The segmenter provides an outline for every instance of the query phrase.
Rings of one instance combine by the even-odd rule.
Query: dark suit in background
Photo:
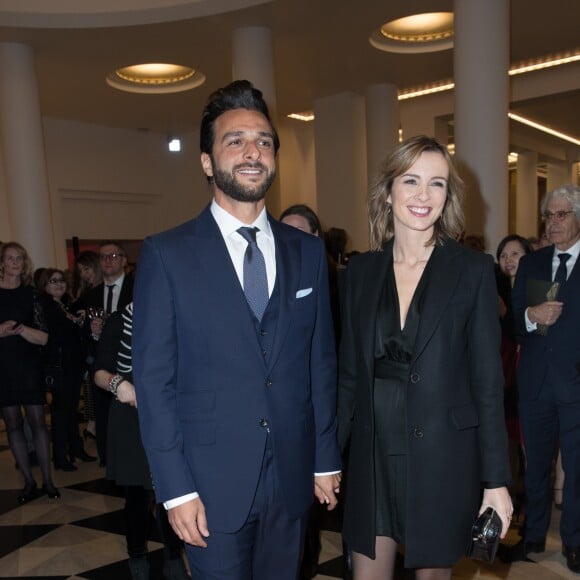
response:
[[[526,308],[530,305],[527,296],[531,279],[550,283],[553,278],[552,262],[555,250],[554,246],[548,246],[521,258],[512,295],[516,322],[520,334],[521,350],[518,372],[519,406],[527,463],[525,478],[527,497],[525,536],[527,542],[544,543],[549,523],[551,500],[550,490],[552,463],[559,440],[565,476],[563,495],[563,509],[560,527],[561,538],[566,546],[580,546],[580,328],[580,267],[577,261],[565,284],[559,290],[557,300],[564,303],[562,314],[544,335],[537,332],[527,332],[524,317]]]

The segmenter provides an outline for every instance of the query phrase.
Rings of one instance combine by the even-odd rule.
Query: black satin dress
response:
[[[425,288],[428,282],[431,259],[427,264],[413,296],[403,330],[400,326],[400,310],[394,271],[392,264],[387,273],[385,288],[378,308],[376,322],[374,388],[375,454],[376,527],[376,535],[390,537],[399,543],[405,542],[406,457],[406,399],[409,370],[420,320],[421,306]]]

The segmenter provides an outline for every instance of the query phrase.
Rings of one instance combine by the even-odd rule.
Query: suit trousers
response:
[[[564,403],[557,400],[556,378],[548,374],[537,399],[520,401],[519,410],[527,463],[524,479],[528,501],[526,511],[525,540],[531,542],[543,542],[546,536],[551,512],[551,475],[553,462],[559,441],[565,475],[563,494],[563,508],[560,526],[560,534],[565,546],[580,547],[580,403]]]
[[[211,514],[207,514],[210,535],[207,540],[208,548],[203,548],[186,545],[192,580],[286,580],[296,580],[298,573],[302,546],[306,524],[307,514],[295,520],[287,515],[275,472],[273,452],[269,442],[266,446],[257,491],[248,518],[240,530],[233,533],[211,532]],[[232,476],[232,486],[236,478]]]

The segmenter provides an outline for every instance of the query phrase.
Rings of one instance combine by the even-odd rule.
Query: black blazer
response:
[[[463,555],[469,541],[471,526],[479,506],[481,482],[508,482],[510,478],[503,408],[503,378],[500,355],[500,334],[497,295],[492,257],[466,248],[448,239],[432,254],[431,278],[425,290],[422,311],[407,382],[407,475],[405,561],[407,567],[451,566]],[[373,373],[376,312],[392,257],[392,239],[382,252],[372,252],[353,257],[346,271],[343,329],[339,360],[339,440],[343,448],[350,442],[347,495],[344,519],[344,536],[350,548],[373,558],[375,539],[375,495],[382,492],[374,486],[374,417],[377,410],[373,408]]]
[[[84,301],[84,306],[86,309],[91,308],[104,308],[104,282],[93,288],[88,292]],[[126,274],[120,291],[117,310],[121,310],[133,300],[133,293],[134,279]],[[84,337],[87,345],[89,356],[94,354],[96,343],[92,338],[90,330],[90,321],[87,315],[85,320],[84,331]]]

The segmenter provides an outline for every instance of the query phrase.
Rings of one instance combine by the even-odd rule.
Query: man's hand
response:
[[[210,536],[207,526],[205,507],[199,497],[168,510],[168,519],[173,529],[178,537],[185,542],[200,547],[208,547],[204,539]]]
[[[549,326],[553,325],[559,318],[562,313],[563,302],[555,301],[547,301],[532,307],[529,307],[527,313],[529,320],[534,323]]]
[[[314,493],[316,497],[321,504],[327,504],[327,510],[330,511],[336,507],[338,500],[335,494],[340,492],[341,473],[337,473],[339,474],[314,476]]]

